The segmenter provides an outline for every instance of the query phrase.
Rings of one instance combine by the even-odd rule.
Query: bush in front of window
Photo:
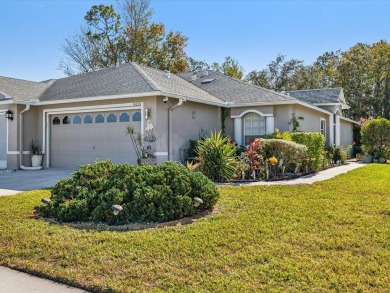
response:
[[[289,169],[294,170],[296,166],[303,166],[306,158],[307,148],[305,145],[299,144],[295,142],[279,139],[260,139],[263,146],[263,150],[265,158],[275,157],[280,161],[283,157],[283,165]]]
[[[62,179],[54,186],[51,192],[51,202],[46,206],[37,207],[44,217],[51,217],[63,222],[88,221],[101,222],[111,224],[119,224],[153,222],[161,222],[179,219],[185,217],[194,215],[204,210],[212,209],[219,198],[219,192],[215,185],[201,173],[189,171],[186,167],[175,162],[166,162],[160,165],[149,165],[135,166],[127,164],[119,164],[115,165],[110,161],[101,161],[82,166],[73,175],[72,179]],[[120,205],[124,209],[116,216],[111,209],[113,205]],[[194,200],[197,196],[204,202],[198,206],[194,205]]]

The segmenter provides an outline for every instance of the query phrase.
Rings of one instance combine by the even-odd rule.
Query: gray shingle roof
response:
[[[111,67],[88,73],[73,76],[56,80],[40,97],[40,101],[51,101],[67,99],[73,99],[91,97],[130,94],[143,93],[155,91],[159,91],[207,101],[221,103],[221,101],[206,92],[187,82],[178,76],[173,74],[168,78],[163,71],[134,63],[127,63],[116,67]]]
[[[289,91],[285,92],[290,95],[290,96],[307,103],[314,104],[340,103],[344,103],[345,102],[340,100],[340,96],[342,89],[340,88],[328,88],[324,89],[311,89],[305,90]]]
[[[204,76],[203,71],[198,72],[196,80],[193,81],[191,77],[193,73],[188,73],[180,74],[184,79],[220,99],[226,102],[245,103],[267,102],[288,101],[292,101],[297,100],[293,97],[290,97],[281,93],[276,92],[235,79],[214,71],[208,70],[208,74]],[[213,80],[209,82],[204,82],[206,79]]]
[[[111,67],[92,72],[77,75],[56,80],[51,87],[46,90],[40,98],[41,101],[50,101],[68,99],[114,95],[150,92],[155,90],[139,73],[131,63],[115,67]]]
[[[18,101],[26,101],[36,99],[53,83],[53,80],[42,82],[36,82],[18,79],[6,77],[0,77],[0,91],[10,96]],[[0,100],[4,100],[4,95],[0,95]]]
[[[165,72],[157,69],[152,68],[139,64],[135,64],[142,72],[148,78],[152,81],[159,90],[164,92],[189,97],[200,100],[204,100],[209,102],[222,103],[222,101],[216,97],[212,95],[200,88],[188,82],[179,76],[180,75],[172,74],[171,73],[170,78],[167,78]]]

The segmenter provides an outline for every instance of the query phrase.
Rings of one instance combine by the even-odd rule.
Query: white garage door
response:
[[[124,163],[137,164],[137,156],[129,136],[125,134],[127,126],[132,125],[137,132],[141,132],[141,114],[139,110],[131,110],[127,111],[103,112],[50,115],[51,125],[50,145],[51,147],[51,167],[74,167],[83,164],[92,163],[97,160],[104,160],[109,159],[115,163]]]
[[[0,114],[0,169],[6,169],[7,167],[7,118],[6,120],[4,113]]]

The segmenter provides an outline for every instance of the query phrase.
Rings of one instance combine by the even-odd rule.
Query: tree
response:
[[[229,56],[225,57],[225,61],[220,66],[217,62],[213,63],[213,67],[215,71],[220,72],[221,72],[226,75],[236,79],[242,79],[243,75],[243,68],[239,65],[238,60],[235,59]]]
[[[363,148],[369,155],[373,155],[376,159],[381,157],[385,158],[389,156],[390,146],[390,121],[384,118],[379,118],[377,119],[373,119],[369,121],[369,122],[362,126],[361,131],[361,139],[363,144]]]
[[[187,60],[189,72],[191,72],[203,70],[208,70],[211,68],[209,64],[206,61],[202,60],[197,60],[190,57],[188,57]]]
[[[188,38],[177,32],[170,31],[166,33],[164,25],[149,22],[153,14],[149,0],[123,0],[120,4],[121,16],[116,12],[114,7],[102,5],[92,7],[85,16],[86,24],[77,35],[66,39],[62,49],[66,58],[60,63],[60,67],[66,74],[71,75],[76,73],[93,71],[109,66],[132,61],[163,70],[168,70],[174,73],[183,72],[188,70],[187,56],[185,50]],[[124,24],[120,20],[124,18]]]
[[[266,69],[259,71],[252,71],[247,75],[246,80],[253,84],[269,88],[279,92],[285,90],[294,89],[293,82],[292,78],[297,71],[303,67],[303,61],[295,59],[285,60],[285,55],[278,54],[275,60],[272,61],[268,64]]]

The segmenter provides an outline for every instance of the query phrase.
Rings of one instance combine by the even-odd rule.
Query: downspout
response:
[[[26,105],[26,108],[20,112],[20,118],[19,116],[20,121],[19,122],[20,128],[19,145],[19,149],[20,169],[24,169],[22,168],[24,167],[22,163],[23,163],[23,114],[28,111],[30,110],[30,105]]]
[[[172,160],[172,111],[177,108],[182,106],[182,105],[185,100],[183,99],[179,99],[179,102],[175,105],[170,107],[169,109],[168,122],[169,126],[168,133],[168,160]]]

